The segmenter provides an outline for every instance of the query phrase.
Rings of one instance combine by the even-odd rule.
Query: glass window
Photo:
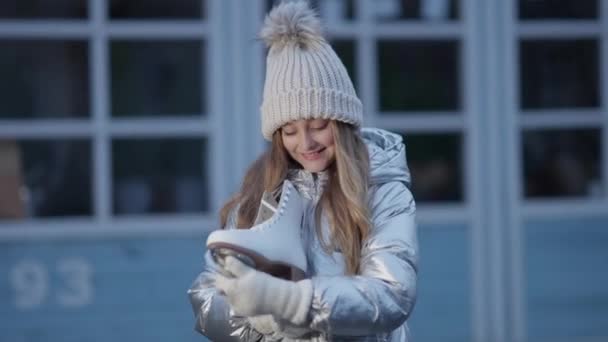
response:
[[[62,18],[71,19],[84,19],[87,17],[88,5],[88,1],[80,0],[55,0],[51,1],[29,0],[2,0],[0,3],[0,19],[58,19]]]
[[[175,116],[192,115],[199,115],[204,111],[205,105],[204,93],[205,67],[203,48],[201,41],[125,41],[121,40],[111,42],[111,79],[112,111],[113,115],[118,117],[131,116],[152,116],[171,115]]]
[[[355,47],[355,42],[351,40],[336,40],[330,42],[337,54],[344,64],[351,79],[355,88],[357,88],[356,65],[355,56],[356,52]]]
[[[354,10],[356,0],[309,0],[312,7],[318,10],[323,20],[329,23],[334,23],[346,20],[353,20],[355,15]],[[272,6],[276,5],[283,0],[266,0],[266,6],[269,11]]]
[[[527,109],[577,107],[599,107],[599,85],[598,44],[597,40],[588,39],[586,40],[525,40],[521,42],[520,60],[521,66],[520,71],[522,108]]]
[[[452,226],[430,226],[422,225],[419,229],[419,238],[420,250],[423,254],[420,259],[419,274],[417,305],[409,321],[412,334],[416,341],[437,342],[466,342],[473,341],[471,327],[472,310],[471,306],[470,259],[469,255],[470,241],[466,227]]]
[[[527,223],[524,228],[525,236],[525,275],[526,313],[529,341],[566,341],[605,340],[608,335],[608,327],[606,319],[608,315],[608,273],[605,268],[608,263],[608,231],[605,218],[578,217],[570,220],[546,220]]]
[[[459,19],[459,0],[375,0],[371,8],[376,19],[389,21],[396,20],[409,20],[414,19],[430,21],[442,21]]]
[[[520,19],[583,19],[598,18],[598,0],[519,0],[518,5]]]
[[[382,40],[378,42],[378,71],[380,94],[379,102],[381,111],[425,111],[458,110],[460,106],[459,89],[460,82],[459,43],[454,41],[425,41],[427,42]]]
[[[544,197],[577,196],[595,197],[602,196],[601,163],[601,137],[599,129],[580,129],[582,130],[552,131],[529,131],[523,133],[524,179],[525,197]]]
[[[113,157],[114,213],[119,214],[172,213],[186,213],[208,211],[209,191],[204,163],[207,159],[206,148],[206,141],[202,139],[175,139],[117,139],[113,141],[112,148]]]
[[[458,201],[463,201],[462,171],[463,167],[462,162],[463,158],[461,150],[461,134],[403,134],[407,159],[412,178],[412,191],[417,202]]]
[[[141,0],[137,1],[127,0],[109,0],[109,15],[111,19],[199,19],[205,17],[205,0],[174,0],[170,1],[160,0]]]
[[[0,40],[0,97],[0,119],[58,118],[75,117],[89,117],[89,68],[88,47],[86,41],[23,40]]]
[[[87,216],[92,215],[91,166],[91,143],[87,140],[6,140],[0,140],[0,199],[0,219],[21,219],[29,217]]]

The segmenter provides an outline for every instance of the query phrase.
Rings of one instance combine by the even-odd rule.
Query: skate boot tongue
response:
[[[207,246],[218,265],[222,266],[226,256],[231,255],[236,257],[245,263],[259,270],[277,277],[289,279],[296,278],[303,278],[307,268],[306,256],[302,245],[301,234],[301,228],[303,212],[303,202],[299,194],[289,180],[285,180],[282,187],[280,200],[276,209],[269,219],[248,229],[217,230],[211,233],[207,240]]]

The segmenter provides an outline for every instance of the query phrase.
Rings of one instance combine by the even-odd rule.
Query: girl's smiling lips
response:
[[[325,149],[323,147],[322,149],[312,152],[305,153],[301,153],[302,157],[306,160],[312,161],[317,159],[321,157],[320,153]]]

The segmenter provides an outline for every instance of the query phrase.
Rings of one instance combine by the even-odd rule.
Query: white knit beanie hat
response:
[[[262,134],[267,140],[271,140],[274,132],[283,125],[293,120],[318,118],[340,120],[360,127],[362,123],[362,106],[344,65],[335,52],[321,34],[321,24],[316,13],[310,8],[307,1],[284,1],[272,9],[265,19],[260,35],[269,48],[263,97],[261,108]]]

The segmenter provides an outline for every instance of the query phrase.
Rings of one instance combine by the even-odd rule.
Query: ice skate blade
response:
[[[227,256],[232,256],[238,259],[242,262],[251,267],[256,268],[255,263],[253,259],[248,256],[237,251],[233,249],[223,248],[216,248],[211,250],[212,256],[215,262],[223,268],[225,265],[225,260]]]
[[[257,253],[239,246],[217,242],[209,245],[208,247],[215,262],[223,268],[225,264],[225,258],[228,256],[234,256],[246,264],[260,271],[282,279],[297,281],[305,278],[305,272],[297,267],[281,262],[274,262]]]

